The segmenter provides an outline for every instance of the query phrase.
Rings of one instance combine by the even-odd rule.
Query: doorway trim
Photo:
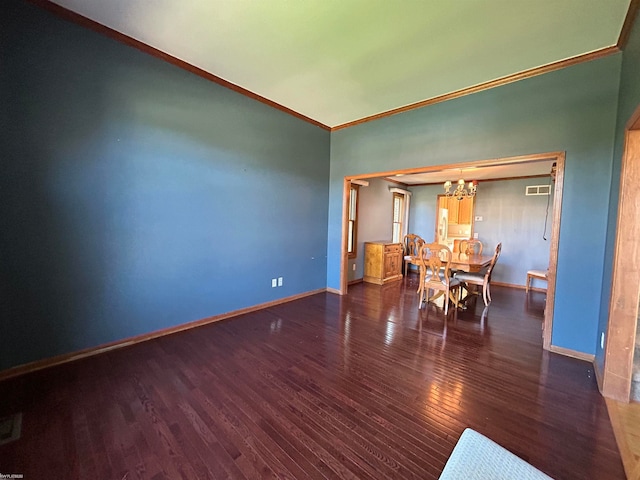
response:
[[[604,371],[602,376],[601,389],[603,396],[622,402],[629,402],[632,376],[640,290],[640,271],[637,267],[640,263],[640,249],[637,242],[640,237],[640,223],[636,221],[640,216],[640,193],[637,187],[640,177],[640,106],[638,106],[626,126],[621,168],[616,233],[612,271],[612,282],[604,358]]]
[[[552,335],[554,310],[560,229],[565,160],[566,155],[563,151],[481,160],[451,164],[428,166],[382,172],[345,176],[343,182],[342,221],[341,252],[340,281],[340,289],[337,293],[346,296],[348,288],[347,221],[347,210],[349,189],[352,180],[359,180],[385,177],[403,174],[425,173],[439,171],[446,169],[461,169],[473,167],[516,164],[547,160],[556,162],[556,174],[554,190],[552,224],[550,241],[549,274],[547,289],[547,297],[543,325],[543,349],[548,350],[556,350],[551,343]],[[564,348],[557,353],[568,354],[572,357],[574,352],[566,352]]]

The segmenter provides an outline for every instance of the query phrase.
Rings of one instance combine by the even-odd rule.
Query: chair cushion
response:
[[[439,278],[441,277],[435,277],[435,275],[431,281],[431,283],[428,278],[425,283],[426,284],[432,283],[433,284],[439,284],[444,286],[443,280]],[[459,285],[460,285],[460,281],[454,278],[450,278],[450,282],[449,283],[450,287],[455,287]]]
[[[438,479],[442,480],[552,480],[550,477],[488,438],[471,429],[467,428],[462,434],[446,464],[444,470]]]
[[[469,283],[480,284],[480,285],[484,283],[484,274],[477,273],[461,272],[457,272],[454,277],[461,282]]]
[[[547,273],[546,271],[538,270],[529,270],[527,273],[527,275],[540,278],[547,278]]]

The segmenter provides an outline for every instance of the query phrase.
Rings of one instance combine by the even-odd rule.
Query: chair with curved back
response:
[[[420,249],[425,242],[419,235],[415,234],[406,234],[403,239],[404,261],[404,275],[406,276],[408,272],[408,267],[410,263],[415,262],[418,256]]]
[[[468,272],[459,272],[455,274],[455,278],[462,283],[466,285],[471,285],[482,286],[483,299],[486,307],[491,303],[490,283],[493,270],[497,262],[501,252],[502,245],[500,242],[496,247],[495,252],[490,264],[485,272],[472,273]]]
[[[454,239],[453,242],[452,254],[457,254],[464,253],[468,240],[464,239]]]
[[[481,241],[476,239],[471,239],[466,241],[466,245],[464,245],[464,250],[462,250],[463,246],[461,244],[461,253],[464,253],[468,255],[481,255],[483,251],[483,245]]]
[[[452,277],[450,267],[452,254],[448,246],[435,243],[430,244],[424,244],[420,250],[418,257],[418,261],[420,268],[420,285],[418,290],[419,302],[419,309],[422,309],[422,303],[428,301],[430,290],[435,290],[444,292],[444,312],[446,317],[448,311],[450,292],[454,289],[459,296],[461,282]]]

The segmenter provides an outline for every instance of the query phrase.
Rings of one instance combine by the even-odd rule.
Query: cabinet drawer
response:
[[[385,253],[394,253],[401,252],[402,250],[402,248],[400,244],[394,244],[392,245],[385,245],[384,249]]]

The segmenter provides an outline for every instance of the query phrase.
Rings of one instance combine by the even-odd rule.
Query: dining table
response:
[[[470,255],[465,253],[452,253],[450,268],[453,271],[462,271],[472,273],[478,273],[490,265],[493,255],[480,255],[474,254]],[[450,299],[456,308],[466,309],[465,303],[469,296],[469,292],[462,286],[465,295],[461,297],[459,302],[453,292],[449,292]],[[444,291],[438,291],[433,296],[428,298],[427,302],[430,302],[442,307],[442,298]],[[420,262],[416,256],[409,262],[420,267]]]
[[[489,266],[493,257],[492,255],[470,255],[463,253],[453,253],[450,265],[451,270],[459,270],[472,273],[476,273],[482,271],[485,267]]]

